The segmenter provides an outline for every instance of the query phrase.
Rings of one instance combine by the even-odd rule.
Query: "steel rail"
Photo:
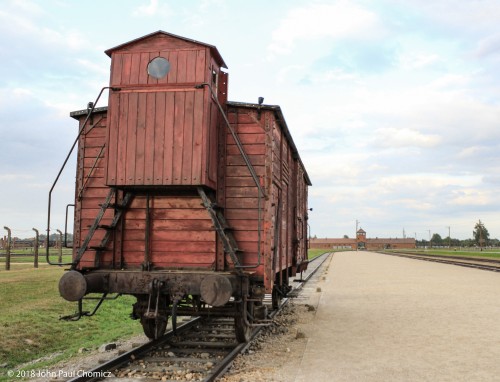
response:
[[[106,371],[112,370],[124,365],[132,359],[136,359],[150,351],[156,347],[161,345],[166,342],[174,336],[173,331],[169,331],[162,337],[135,348],[92,369],[85,371],[84,375],[76,377],[67,381],[68,382],[88,382],[101,380],[99,378],[87,377],[86,375],[97,375]],[[186,330],[192,327],[200,321],[201,317],[198,317],[187,322],[179,326],[176,330]]]
[[[454,259],[449,259],[446,257],[438,257],[431,255],[410,254],[406,253],[393,253],[381,251],[377,251],[377,253],[405,258],[439,263],[459,266],[483,270],[487,271],[500,272],[500,266],[490,266],[480,263],[483,262],[487,262],[487,260],[470,258],[459,258],[463,261],[458,261]],[[490,261],[490,263],[496,263],[495,259],[494,261]],[[470,261],[466,263],[464,260]]]
[[[170,331],[163,336],[131,350],[96,367],[85,371],[82,375],[69,380],[66,382],[91,382],[108,379],[100,377],[106,372],[112,371],[125,366],[132,360],[136,361],[140,359],[156,348],[160,347],[176,336]],[[260,334],[264,327],[257,327],[252,332],[249,342],[243,343],[235,344],[225,357],[221,360],[210,370],[210,374],[203,379],[204,382],[209,382],[214,381],[225,373],[231,366],[237,356],[247,350],[252,343]],[[321,266],[329,257],[330,253],[326,253],[313,259],[308,263],[317,265],[309,270],[304,278],[297,280],[299,283],[294,286],[292,291],[301,289],[306,282],[319,270]],[[187,331],[202,322],[202,317],[197,317],[177,327],[177,336],[184,331]],[[286,298],[281,301],[279,308],[269,313],[271,320],[290,302],[291,298]]]

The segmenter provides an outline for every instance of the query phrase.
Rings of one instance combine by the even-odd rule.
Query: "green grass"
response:
[[[19,249],[15,248],[17,249],[11,251],[11,264],[18,263],[34,263],[34,257],[33,248],[27,248]],[[71,262],[71,257],[72,249],[63,248],[63,262]],[[45,249],[41,248],[39,250],[39,265],[46,264],[46,254]],[[59,253],[57,249],[50,249],[50,261],[57,262]],[[6,259],[5,256],[5,250],[0,250],[0,264],[5,264]]]
[[[131,305],[135,299],[128,296],[104,303],[96,315],[76,322],[59,321],[60,316],[75,313],[77,304],[67,302],[60,297],[58,291],[58,281],[64,271],[61,267],[45,267],[37,269],[27,267],[23,269],[0,270],[0,337],[2,341],[0,348],[0,364],[7,364],[5,371],[10,369],[17,370],[21,364],[52,354],[58,353],[53,359],[32,364],[25,369],[39,369],[77,354],[79,348],[95,349],[103,343],[140,333],[142,329],[139,323],[130,319]],[[83,310],[91,310],[96,301],[89,301]],[[8,377],[0,371],[0,381],[9,381]]]
[[[485,250],[481,251],[477,249],[472,249],[468,250],[462,249],[436,249],[432,248],[424,249],[419,248],[417,249],[391,250],[389,251],[396,252],[407,252],[425,254],[429,255],[450,256],[478,257],[483,258],[487,258],[500,259],[500,253],[498,249],[494,250]]]
[[[314,258],[322,255],[324,253],[331,252],[333,252],[328,249],[324,249],[310,248],[307,252],[307,258],[310,260],[314,259]]]

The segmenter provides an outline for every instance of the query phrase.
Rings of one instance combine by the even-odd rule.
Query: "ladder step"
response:
[[[107,225],[103,224],[104,225],[98,225],[97,229],[98,228],[108,230],[113,230],[115,227],[111,225]]]
[[[108,208],[112,208],[116,210],[123,210],[126,206],[122,205],[124,204],[110,203],[108,207]]]
[[[211,207],[213,207],[211,208],[217,211],[221,211],[220,212],[224,211],[224,207],[221,206],[216,203],[212,203]]]
[[[106,249],[106,247],[100,246],[88,246],[88,249],[97,251],[101,251]]]

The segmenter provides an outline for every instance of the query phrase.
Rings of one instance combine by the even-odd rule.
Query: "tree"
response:
[[[434,245],[441,246],[443,244],[443,240],[439,234],[435,233],[434,233],[431,239],[431,241]]]
[[[483,223],[482,223],[480,219],[476,224],[474,228],[473,235],[473,237],[475,241],[481,248],[481,250],[483,246],[487,245],[489,237],[489,233]]]
[[[344,239],[348,239],[349,238],[348,235],[344,235],[343,237]]]

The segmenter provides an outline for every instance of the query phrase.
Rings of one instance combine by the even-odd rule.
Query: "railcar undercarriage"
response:
[[[79,301],[79,312],[70,319],[91,315],[82,313],[82,301],[88,293],[101,293],[105,296],[115,293],[134,295],[138,300],[133,306],[131,317],[140,321],[146,337],[156,339],[165,333],[168,321],[172,319],[172,326],[175,331],[178,316],[219,316],[234,317],[236,337],[239,342],[247,342],[253,327],[270,324],[267,318],[267,306],[263,304],[265,289],[263,285],[253,281],[249,273],[236,274],[231,272],[185,271],[154,271],[146,272],[138,270],[97,270],[88,272],[69,271],[60,280],[59,289],[62,296],[69,301]],[[276,306],[289,288],[275,286],[272,295],[272,305]]]

